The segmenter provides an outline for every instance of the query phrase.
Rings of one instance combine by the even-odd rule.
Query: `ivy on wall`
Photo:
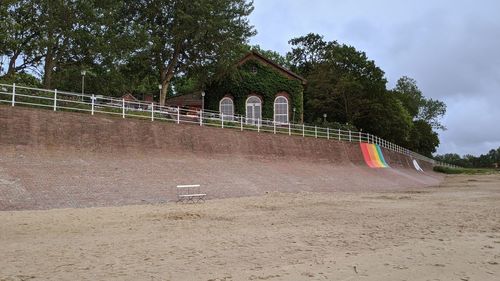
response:
[[[245,103],[249,95],[258,95],[262,100],[262,117],[268,119],[273,119],[274,107],[274,102],[276,95],[282,92],[286,92],[289,96],[289,111],[290,121],[293,121],[293,108],[296,108],[295,117],[295,122],[301,121],[303,110],[303,86],[300,81],[289,78],[272,67],[253,59],[250,59],[240,66],[237,67],[233,72],[221,79],[213,83],[206,88],[205,107],[210,110],[219,111],[219,101],[226,95],[233,98],[235,109],[235,114],[245,115],[246,108]]]

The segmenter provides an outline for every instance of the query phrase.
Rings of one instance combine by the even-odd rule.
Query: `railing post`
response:
[[[55,89],[54,92],[54,100],[53,107],[53,111],[56,111],[57,107],[57,89]]]
[[[125,118],[125,101],[123,97],[122,100],[122,118]]]
[[[329,128],[327,128],[327,139],[330,139],[329,132]]]
[[[220,127],[224,128],[224,115],[221,111],[221,124],[222,126]]]
[[[181,107],[177,106],[177,124],[180,124],[180,108]]]
[[[15,106],[15,99],[16,89],[16,85],[17,84],[13,83],[12,92],[12,97],[11,106]]]
[[[352,134],[350,129],[349,132],[349,141],[352,142]]]
[[[276,134],[276,121],[273,121],[273,133]]]
[[[240,130],[243,131],[243,118],[241,115],[240,120]]]
[[[315,138],[317,138],[317,126],[315,126]]]
[[[302,127],[302,136],[305,137],[305,126],[303,122]]]
[[[94,115],[95,102],[96,96],[95,98],[94,94],[92,94],[91,101],[91,115]]]
[[[339,127],[338,132],[338,140],[341,141],[341,130]]]
[[[370,141],[370,135],[371,134],[367,133],[367,142],[369,145]]]
[[[288,132],[289,130],[289,136],[291,136],[291,124],[289,121],[288,126],[288,130],[289,128]]]
[[[359,131],[359,141],[361,144],[362,140],[362,138],[361,140],[362,136],[361,131]]]
[[[260,133],[260,120],[258,117],[257,122],[258,133],[259,131]]]
[[[200,126],[203,126],[203,110],[200,110],[200,118],[199,122]]]
[[[154,121],[154,103],[151,103],[151,121]]]

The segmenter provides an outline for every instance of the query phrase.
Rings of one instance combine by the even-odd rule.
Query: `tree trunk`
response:
[[[50,89],[52,84],[52,76],[53,72],[54,64],[53,54],[51,50],[49,52],[48,50],[45,60],[44,70],[43,85],[45,89]]]
[[[16,61],[19,55],[19,53],[15,53],[11,59],[9,61],[8,70],[6,76],[9,77],[13,76],[15,73]]]

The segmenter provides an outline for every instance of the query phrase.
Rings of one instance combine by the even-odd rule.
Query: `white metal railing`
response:
[[[339,128],[326,128],[304,124],[286,123],[281,123],[266,119],[254,119],[239,115],[225,115],[221,113],[207,110],[197,110],[166,106],[161,106],[156,103],[149,103],[141,101],[129,101],[124,99],[91,94],[92,95],[53,90],[42,89],[16,85],[0,84],[0,104],[23,105],[49,108],[55,111],[59,110],[88,112],[92,115],[97,113],[117,115],[123,118],[130,117],[149,119],[153,121],[164,121],[178,123],[188,123],[206,126],[237,129],[241,131],[253,131],[277,134],[285,134],[304,137],[310,137],[353,142],[363,142],[377,144],[382,147],[436,165],[451,167],[457,167],[446,163],[441,163],[371,134],[359,131],[344,130]]]

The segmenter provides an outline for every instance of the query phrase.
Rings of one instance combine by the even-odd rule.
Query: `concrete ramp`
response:
[[[367,166],[359,143],[340,142],[331,140],[224,129],[127,119],[104,116],[64,112],[52,112],[46,110],[0,106],[0,210],[12,210],[104,206],[169,202],[175,199],[175,186],[179,184],[201,184],[210,198],[262,195],[271,192],[325,192],[342,191],[397,190],[435,185],[440,183],[442,176],[432,172],[423,174],[416,171],[408,157],[381,148],[386,163],[392,169],[372,169]]]

